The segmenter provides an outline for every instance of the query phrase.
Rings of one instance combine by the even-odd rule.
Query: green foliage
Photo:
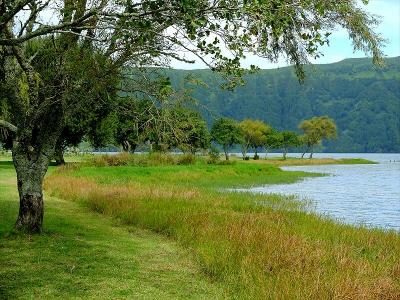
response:
[[[295,132],[291,131],[283,131],[276,134],[275,147],[278,148],[282,148],[283,150],[283,158],[286,159],[287,151],[291,148],[297,147],[301,145],[301,141],[299,137]]]
[[[190,109],[182,108],[178,108],[173,111],[173,113],[169,121],[173,123],[171,130],[173,130],[176,137],[177,141],[176,147],[184,152],[189,152],[193,154],[200,150],[205,150],[209,148],[210,144],[210,136],[205,120],[201,117],[199,113]]]
[[[133,153],[138,146],[146,140],[147,129],[151,126],[151,120],[154,115],[154,108],[150,100],[143,99],[139,99],[132,97],[121,97],[118,104],[116,125],[115,140],[117,144],[122,146],[125,151]]]
[[[254,148],[256,152],[254,158],[258,157],[257,152],[257,148],[262,147],[266,144],[268,135],[273,129],[262,121],[258,120],[245,119],[238,124],[242,132],[243,137],[242,140],[242,145],[241,143],[242,149],[243,159],[245,159],[249,147]]]
[[[227,118],[221,118],[216,120],[213,125],[211,131],[211,136],[213,141],[219,144],[223,147],[227,161],[229,158],[228,151],[233,145],[241,143],[243,138],[242,132],[238,125],[238,124],[235,120]]]
[[[319,117],[314,117],[308,120],[304,120],[299,124],[299,128],[305,133],[300,139],[301,143],[306,145],[308,150],[311,150],[311,155],[312,157],[313,147],[319,144],[325,139],[332,139],[337,137],[337,129],[334,120],[326,116]]]
[[[213,116],[228,116],[240,121],[246,118],[263,120],[278,130],[296,130],[300,121],[316,116],[328,116],[336,121],[338,129],[338,139],[324,142],[318,149],[319,151],[336,152],[400,152],[400,124],[398,116],[400,115],[400,89],[398,83],[400,79],[400,57],[386,59],[387,68],[377,69],[372,66],[370,59],[349,59],[333,64],[306,67],[307,80],[303,84],[299,84],[291,68],[282,68],[275,70],[261,70],[255,74],[245,77],[246,85],[238,87],[233,91],[220,91],[219,86],[222,79],[208,70],[196,70],[192,71],[174,70],[167,71],[174,86],[185,83],[183,78],[189,74],[203,81],[207,86],[194,86],[187,83],[186,86],[192,88],[192,96],[197,99],[202,106],[208,108],[201,111],[208,123],[212,123]]]

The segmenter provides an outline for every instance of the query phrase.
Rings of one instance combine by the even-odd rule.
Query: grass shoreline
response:
[[[242,299],[319,299],[323,298],[352,299],[396,299],[400,297],[400,237],[397,233],[340,224],[317,215],[303,212],[299,203],[293,198],[274,195],[256,195],[249,193],[221,192],[219,188],[264,183],[294,182],[306,176],[317,176],[303,172],[287,172],[263,161],[237,162],[225,165],[209,165],[205,164],[148,166],[128,165],[113,167],[97,167],[86,164],[72,165],[52,171],[46,180],[46,190],[48,195],[83,205],[92,211],[112,218],[134,230],[149,230],[176,242],[190,253],[201,273],[223,290],[223,298]],[[261,202],[267,205],[256,205]]]
[[[75,201],[83,201],[92,210],[115,218],[130,226],[149,229],[174,239],[192,252],[204,274],[225,285],[235,298],[242,299],[309,298],[395,299],[400,297],[400,236],[393,232],[341,224],[312,213],[305,213],[294,198],[275,195],[256,195],[249,193],[221,192],[219,188],[271,183],[294,182],[312,174],[303,172],[286,172],[271,164],[238,161],[231,164],[214,166],[205,164],[183,165],[170,165],[146,167],[127,165],[112,167],[96,167],[86,166],[76,169],[63,171],[48,178],[48,191],[55,195]],[[261,202],[267,205],[256,205]]]

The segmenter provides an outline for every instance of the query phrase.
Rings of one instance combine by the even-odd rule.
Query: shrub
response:
[[[219,161],[220,155],[220,154],[217,148],[215,147],[211,147],[209,153],[209,157],[207,161],[208,164],[215,164]]]
[[[196,159],[195,155],[191,154],[183,154],[178,157],[177,162],[178,165],[191,165],[196,163]]]
[[[133,157],[129,154],[124,152],[119,154],[107,155],[95,156],[92,161],[93,165],[97,167],[112,166],[120,166],[129,165]]]

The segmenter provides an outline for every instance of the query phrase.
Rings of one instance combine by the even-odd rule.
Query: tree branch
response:
[[[4,120],[1,120],[0,118],[0,127],[3,127],[10,131],[15,133],[16,131],[17,133],[18,128],[14,125]]]
[[[37,37],[53,33],[57,31],[62,30],[66,28],[71,28],[75,26],[81,25],[88,21],[92,17],[96,15],[97,10],[91,10],[81,17],[74,21],[70,22],[62,23],[58,25],[50,26],[52,25],[46,25],[30,33],[28,33],[20,37],[16,38],[8,37],[10,38],[0,39],[0,45],[7,46],[13,46],[21,44],[36,37]]]

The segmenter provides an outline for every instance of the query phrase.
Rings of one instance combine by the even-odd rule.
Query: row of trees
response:
[[[82,116],[81,122],[71,122],[64,130],[57,144],[55,155],[55,159],[58,164],[64,164],[63,153],[67,146],[77,146],[85,138],[90,141],[93,147],[97,148],[112,144],[119,146],[125,151],[133,153],[140,146],[146,145],[152,151],[168,152],[177,149],[185,153],[190,153],[194,154],[199,151],[207,152],[213,142],[221,146],[228,161],[229,157],[228,153],[235,145],[240,145],[243,159],[247,159],[247,152],[252,149],[254,153],[254,159],[259,159],[258,150],[262,149],[267,153],[272,150],[282,149],[284,160],[290,148],[300,147],[304,149],[302,157],[309,152],[312,159],[315,146],[319,144],[325,139],[331,139],[336,137],[336,126],[334,121],[326,116],[316,117],[303,121],[298,125],[304,134],[300,135],[293,131],[278,131],[271,126],[259,120],[246,119],[240,122],[227,118],[220,118],[215,121],[210,132],[205,121],[197,111],[182,105],[159,107],[153,102],[145,99],[138,99],[131,97],[123,97],[114,111],[105,116],[88,112]],[[97,117],[100,121],[94,126],[90,125],[90,120]]]
[[[273,149],[281,149],[285,160],[289,149],[295,147],[304,147],[304,151],[301,157],[304,157],[305,153],[310,152],[310,158],[312,158],[315,146],[319,144],[325,139],[331,139],[336,137],[337,131],[335,122],[330,118],[325,115],[320,117],[314,117],[311,119],[302,121],[298,127],[303,131],[303,135],[299,135],[293,131],[278,131],[271,126],[259,120],[246,119],[240,122],[227,118],[222,118],[216,121],[213,126],[211,132],[212,140],[221,145],[225,154],[226,160],[229,159],[228,151],[235,145],[240,145],[242,151],[243,159],[247,159],[247,154],[249,149],[254,149],[254,160],[259,158],[257,151],[261,148],[265,149],[266,153]]]
[[[209,133],[206,123],[199,113],[189,108],[181,106],[158,108],[150,101],[128,98],[123,101],[130,104],[130,109],[118,110],[113,117],[113,122],[104,128],[105,132],[100,134],[98,141],[115,143],[121,146],[125,151],[134,152],[138,146],[145,144],[153,151],[165,152],[177,149],[185,153],[195,153],[199,151],[207,152],[213,142],[220,145],[224,151],[226,160],[229,160],[229,152],[235,145],[240,145],[243,159],[247,159],[247,153],[251,148],[254,152],[254,159],[259,159],[258,150],[263,149],[267,153],[272,150],[282,149],[284,160],[290,148],[300,147],[304,149],[302,157],[309,152],[312,159],[315,146],[319,145],[324,139],[336,138],[337,131],[335,121],[326,116],[316,117],[300,122],[299,128],[304,133],[300,135],[293,131],[279,131],[262,121],[248,119],[238,122],[229,118],[216,119]]]

